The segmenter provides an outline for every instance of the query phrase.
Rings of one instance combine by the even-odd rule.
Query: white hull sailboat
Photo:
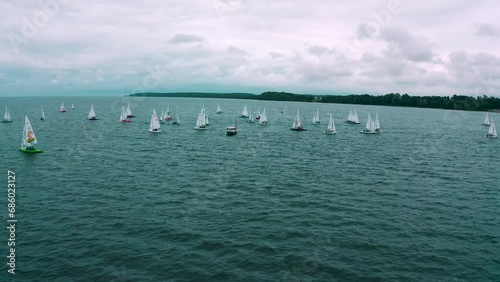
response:
[[[127,108],[125,112],[126,118],[134,118],[137,117],[133,115],[131,111],[130,104],[129,105],[128,103]]]
[[[88,120],[98,120],[96,116],[95,111],[93,105],[91,105],[91,108],[88,115]]]
[[[41,116],[40,120],[44,121],[45,120],[45,116],[42,106],[41,109]]]
[[[240,117],[243,118],[247,118],[249,117],[249,113],[248,109],[246,105],[245,104],[242,112],[242,113]]]
[[[66,112],[64,105],[63,101],[60,107],[60,110],[58,111],[62,112]]]
[[[366,125],[364,130],[362,131],[360,131],[360,133],[365,134],[376,134],[379,132],[376,132],[375,127],[375,121],[371,119],[370,113],[369,112]]]
[[[221,114],[222,112],[222,111],[219,104],[217,105],[216,114]]]
[[[349,115],[346,122],[350,124],[360,124],[358,115],[356,109],[353,110],[355,111],[350,110]]]
[[[133,121],[128,119],[127,118],[126,111],[124,107],[122,105],[122,110],[120,116],[119,122],[124,123],[129,123]]]
[[[314,115],[312,120],[312,124],[320,124],[319,109],[317,109],[317,111],[315,115]]]
[[[25,153],[40,153],[43,151],[34,147],[37,143],[37,139],[34,132],[30,122],[27,116],[25,116],[25,123],[23,129],[22,144],[20,149],[19,150]]]
[[[490,126],[490,120],[489,115],[487,112],[484,120],[482,124],[482,125],[486,126]]]
[[[266,110],[264,107],[263,111],[260,116],[259,123],[261,125],[267,125],[268,123],[266,112]]]
[[[208,129],[206,126],[206,122],[207,120],[204,106],[203,106],[198,116],[197,121],[194,128],[196,130],[204,130]]]
[[[12,122],[11,116],[9,111],[6,105],[5,109],[5,113],[3,119],[2,123],[3,122],[4,123],[8,123]]]
[[[153,111],[150,124],[149,132],[154,133],[158,133],[162,132],[158,129],[160,129],[160,125],[158,117],[156,112],[153,108]]]
[[[498,137],[495,125],[493,119],[490,120],[490,125],[488,133],[486,136],[493,139],[498,138]]]
[[[290,130],[297,131],[307,131],[302,126],[300,118],[299,109],[295,118],[291,128],[290,129]]]
[[[323,133],[328,135],[332,135],[336,134],[336,129],[334,121],[334,119],[331,113],[329,114],[330,116],[329,123],[327,129]]]

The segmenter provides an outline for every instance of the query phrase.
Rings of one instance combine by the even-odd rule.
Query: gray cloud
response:
[[[486,23],[482,23],[477,25],[476,30],[475,32],[477,36],[495,37],[499,37],[500,35],[500,27],[490,24]]]
[[[204,38],[200,36],[192,34],[175,34],[169,41],[169,43],[174,44],[196,43],[203,42],[204,40]]]

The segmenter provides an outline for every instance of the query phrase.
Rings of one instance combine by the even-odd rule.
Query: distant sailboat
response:
[[[489,130],[487,135],[485,135],[489,138],[498,138],[498,137],[495,125],[493,119],[491,119],[490,124]]]
[[[153,108],[153,111],[150,124],[149,132],[154,133],[159,133],[162,132],[158,129],[160,129],[160,125],[156,111]]]
[[[3,122],[4,123],[8,123],[12,122],[11,116],[9,111],[6,105],[5,109],[5,113],[3,119],[2,123]]]
[[[203,106],[198,116],[198,118],[196,124],[194,128],[196,130],[206,130],[206,119],[204,106]]]
[[[240,117],[243,118],[247,118],[249,117],[249,113],[246,105],[245,104],[242,112],[242,113]]]
[[[127,108],[125,112],[126,118],[134,118],[137,117],[133,115],[131,111],[130,104],[129,105],[128,103]]]
[[[58,111],[62,112],[66,112],[64,105],[63,101],[60,107],[60,110]]]
[[[258,120],[260,120],[261,116],[260,108],[258,108],[255,119]]]
[[[330,115],[329,123],[327,128],[328,129],[324,131],[324,134],[331,135],[336,134],[336,129],[333,116],[330,112],[329,116]]]
[[[93,105],[91,105],[91,108],[88,115],[88,120],[98,120],[95,113]]]
[[[219,104],[217,105],[216,114],[221,114],[222,112],[222,111]]]
[[[250,123],[254,123],[255,121],[253,114],[250,112],[248,118],[247,122]]]
[[[74,105],[72,103],[71,108],[71,109],[75,109]]]
[[[177,125],[181,124],[180,123],[180,121],[177,106],[176,109],[176,117],[173,121],[172,124]]]
[[[205,108],[203,105],[202,110],[205,120],[205,126],[209,126],[209,121],[208,116],[206,112]]]
[[[482,124],[482,125],[486,126],[490,126],[490,120],[489,115],[487,112],[484,120]]]
[[[122,110],[120,116],[119,122],[124,123],[129,123],[133,121],[128,119],[127,118],[126,111],[124,107],[122,105]]]
[[[374,126],[375,132],[380,133],[380,124],[378,116],[378,114],[377,112],[374,122]]]
[[[315,115],[313,117],[312,124],[320,124],[319,109],[317,109],[317,111]]]
[[[165,124],[165,110],[166,109],[162,108],[162,111],[159,117],[159,120],[160,124]]]
[[[41,109],[41,116],[40,120],[44,121],[45,120],[45,116],[42,106]]]
[[[375,124],[374,120],[371,119],[370,113],[369,112],[367,119],[366,125],[364,130],[362,131],[360,131],[360,133],[365,134],[376,134],[377,132],[375,130]]]
[[[25,123],[23,129],[22,144],[20,149],[19,150],[26,153],[40,153],[43,151],[34,147],[37,143],[37,139],[33,130],[30,122],[27,116],[25,116]]]
[[[260,116],[259,123],[259,124],[263,125],[267,125],[268,123],[266,112],[265,108],[264,107],[263,111]]]
[[[169,105],[167,106],[167,110],[165,111],[164,118],[165,121],[169,121],[169,122],[173,120],[173,117],[171,115]]]
[[[301,123],[299,111],[298,111],[293,123],[292,127],[290,129],[294,131],[305,131],[307,130],[303,128]]]
[[[346,122],[350,124],[360,124],[358,115],[356,111],[356,109],[355,108],[353,112],[351,108],[349,115]]]

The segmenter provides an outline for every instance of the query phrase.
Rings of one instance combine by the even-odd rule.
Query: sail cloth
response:
[[[33,146],[37,144],[37,139],[34,132],[30,122],[27,116],[25,116],[25,123],[23,129],[22,148],[25,148],[29,146]]]

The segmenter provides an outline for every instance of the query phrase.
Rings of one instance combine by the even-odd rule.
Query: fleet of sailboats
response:
[[[307,130],[303,128],[302,125],[300,118],[300,116],[299,109],[295,118],[291,128],[290,129],[294,131],[305,131]]]
[[[331,135],[336,134],[336,129],[333,116],[330,112],[329,117],[329,121],[327,129],[324,132],[324,134]]]
[[[96,116],[96,114],[93,106],[92,104],[88,115],[88,120],[98,120]]]
[[[317,108],[317,111],[313,117],[312,122],[312,124],[320,124],[319,108],[318,110]]]
[[[158,117],[156,112],[153,108],[152,116],[151,118],[149,132],[154,133],[158,133],[162,132],[158,129],[160,129],[160,125]]]
[[[11,116],[7,106],[5,108],[5,112],[2,122],[4,123],[8,123],[12,122]]]
[[[358,115],[356,110],[355,108],[353,112],[352,108],[350,111],[346,122],[350,124],[360,124]]]
[[[24,122],[22,141],[21,147],[19,150],[25,153],[40,153],[43,151],[42,150],[34,148],[37,143],[37,139],[35,135],[34,131],[29,120],[27,116],[25,116],[25,124]]]

